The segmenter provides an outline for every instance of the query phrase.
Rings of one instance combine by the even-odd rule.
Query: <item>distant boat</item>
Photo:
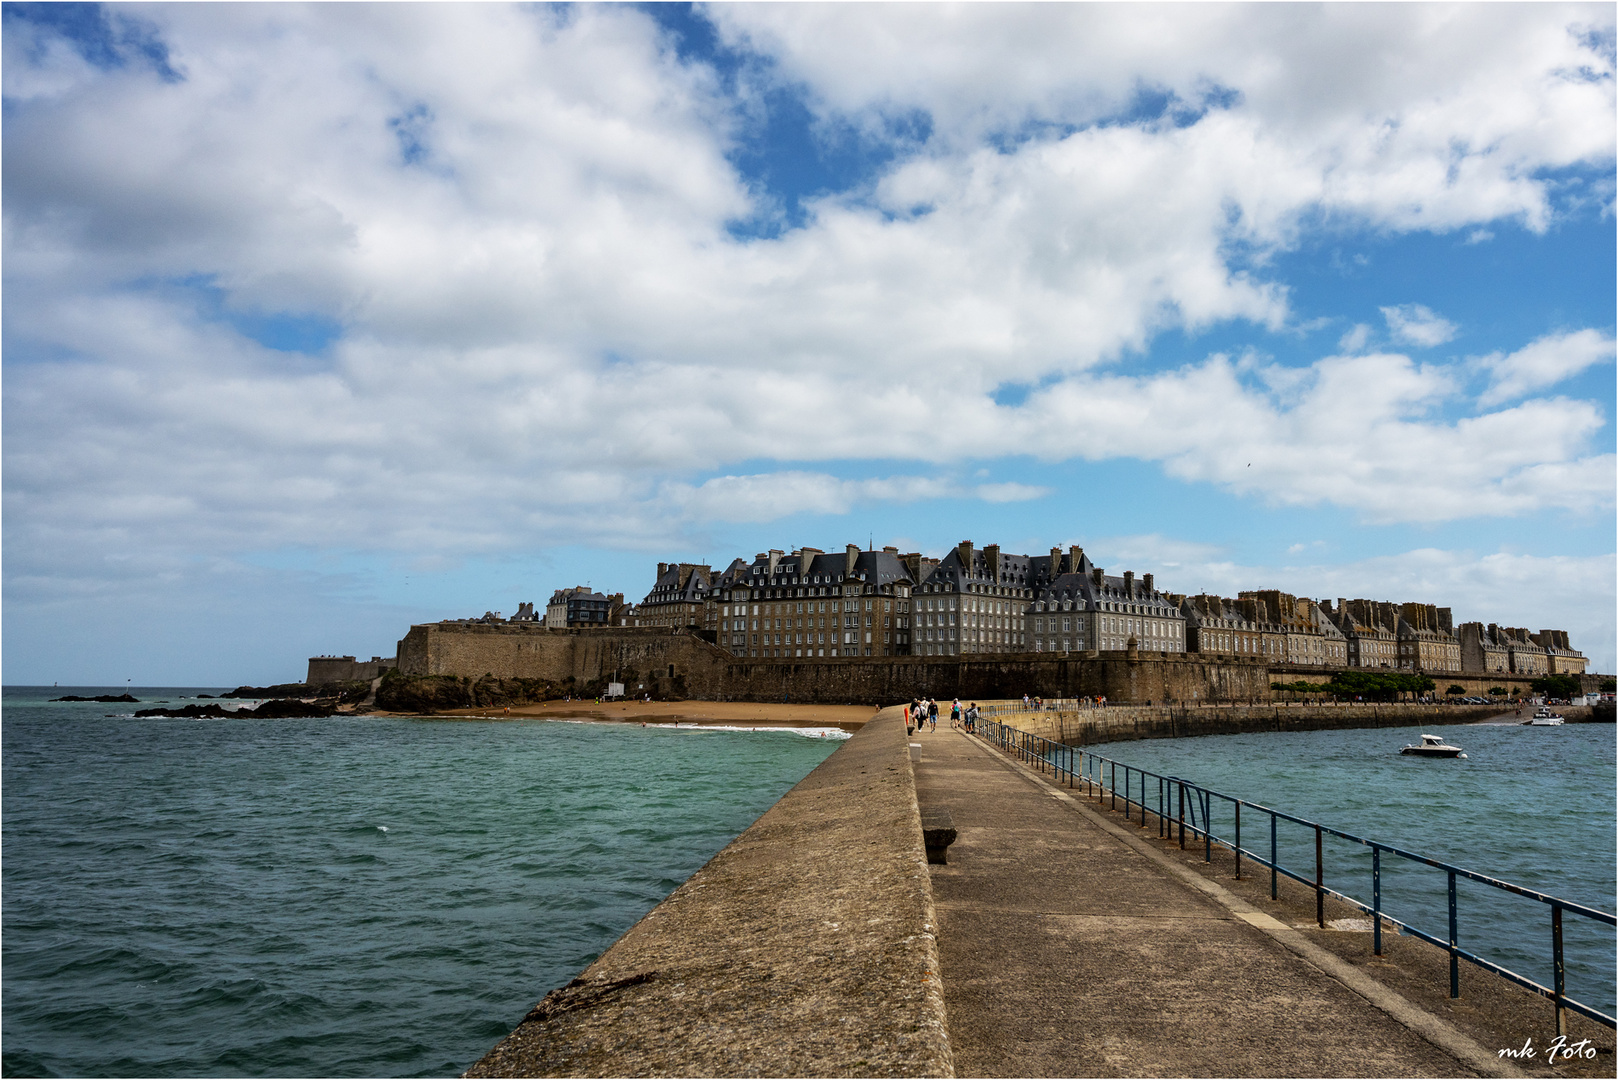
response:
[[[1522,726],[1559,726],[1565,723],[1565,718],[1545,707],[1541,707],[1530,720],[1524,722]]]
[[[1400,754],[1424,757],[1445,758],[1465,758],[1462,748],[1443,742],[1439,735],[1421,734],[1421,745],[1406,745],[1401,749]]]

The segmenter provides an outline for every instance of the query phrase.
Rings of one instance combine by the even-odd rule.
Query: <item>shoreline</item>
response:
[[[666,726],[694,725],[701,727],[757,728],[835,728],[851,734],[861,729],[878,711],[877,707],[856,705],[802,705],[748,702],[660,701],[631,701],[609,704],[589,701],[555,702],[506,707],[484,706],[441,711],[434,717],[494,720],[538,719],[574,720]]]

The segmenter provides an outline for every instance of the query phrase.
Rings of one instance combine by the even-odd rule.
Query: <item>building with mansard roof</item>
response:
[[[910,610],[913,581],[896,548],[868,551],[849,544],[841,554],[808,547],[790,552],[774,549],[757,555],[750,564],[737,559],[716,582],[710,594],[715,644],[738,655],[770,659],[908,655],[910,651]]]
[[[1460,645],[1453,632],[1451,609],[1416,603],[1407,603],[1401,606],[1398,624],[1399,667],[1406,670],[1437,673],[1459,673],[1461,669]]]
[[[1023,615],[1034,593],[1030,557],[1005,553],[994,543],[980,549],[965,539],[940,560],[930,560],[915,552],[901,557],[915,584],[912,636],[913,655],[940,656],[1019,652],[1026,650]]]
[[[547,604],[543,621],[546,628],[591,627],[602,627],[610,624],[609,616],[614,599],[583,585],[571,588],[556,590]],[[522,608],[513,621],[526,621]],[[532,604],[528,606],[527,616],[533,617]],[[623,597],[619,593],[616,598],[620,603]]]
[[[1186,651],[1185,618],[1170,595],[1157,591],[1151,573],[1138,578],[1131,570],[1120,576],[1108,576],[1076,546],[1064,553],[1054,547],[1048,555],[1030,558],[1030,578],[1034,585],[1034,598],[1024,612],[1024,638],[1034,652],[1123,651],[1133,645],[1142,652],[1177,653]]]
[[[627,625],[646,627],[692,627],[700,630],[704,622],[705,609],[713,578],[712,568],[704,564],[682,563],[659,563],[657,575],[652,588],[627,619]]]
[[[1582,653],[1571,648],[1567,632],[1560,630],[1541,630],[1538,634],[1532,635],[1532,640],[1541,645],[1546,651],[1547,674],[1560,674],[1583,675],[1588,662]]]
[[[1262,602],[1269,622],[1274,623],[1286,639],[1286,653],[1277,660],[1291,665],[1341,667],[1348,663],[1348,646],[1346,636],[1311,598],[1294,596],[1277,590],[1249,590],[1238,593],[1241,600]]]
[[[1397,627],[1399,616],[1398,606],[1390,603],[1362,599],[1348,600],[1338,598],[1335,609],[1328,600],[1320,604],[1323,613],[1343,635],[1346,647],[1346,665],[1350,667],[1393,669],[1399,667],[1399,651]]]
[[[1284,628],[1270,620],[1268,611],[1262,601],[1243,602],[1209,594],[1185,597],[1174,596],[1186,624],[1187,650],[1206,656],[1265,657],[1273,662],[1283,662],[1286,646],[1286,633]]]
[[[1495,624],[1486,625],[1480,622],[1470,622],[1457,627],[1457,638],[1460,648],[1462,673],[1471,674],[1505,674],[1511,671],[1509,650],[1499,635],[1500,628]]]

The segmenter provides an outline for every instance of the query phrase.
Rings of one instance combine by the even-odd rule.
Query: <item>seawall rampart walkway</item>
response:
[[[631,929],[570,985],[549,994],[509,1036],[467,1072],[467,1076],[952,1076],[938,968],[932,902],[902,711],[882,710],[757,821]]]
[[[1282,922],[1169,862],[1139,839],[969,736],[942,730],[918,736],[917,790],[922,809],[947,808],[959,833],[944,865],[931,868],[949,1032],[957,1072],[983,1076],[1441,1076],[1522,1075],[1457,1031],[1343,964]]]
[[[1283,704],[1182,706],[1114,705],[1081,708],[1067,707],[1040,710],[996,709],[993,719],[1026,732],[1069,745],[1084,746],[1117,741],[1258,732],[1445,725],[1477,722],[1503,715],[1498,705],[1461,706],[1396,703],[1347,703],[1312,705]]]

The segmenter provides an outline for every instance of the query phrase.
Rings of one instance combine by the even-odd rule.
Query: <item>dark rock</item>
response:
[[[278,684],[265,687],[241,686],[219,696],[228,699],[271,699],[309,696],[312,692],[311,685],[304,683],[293,683],[291,684]]]
[[[413,676],[391,671],[384,675],[376,697],[376,707],[394,712],[430,713],[448,709],[531,704],[559,698],[564,694],[560,685],[543,679],[499,678],[487,677],[476,679],[437,675]]]
[[[74,695],[69,695],[49,700],[56,702],[89,702],[112,703],[137,703],[141,700],[126,693],[119,695],[99,695],[86,697]]]
[[[157,708],[137,711],[133,715],[137,717],[205,718],[225,719],[243,717],[278,719],[287,718],[323,718],[335,714],[335,702],[307,703],[294,699],[277,699],[267,701],[255,708],[244,707],[232,710],[217,704],[201,705],[189,705],[179,708]]]

